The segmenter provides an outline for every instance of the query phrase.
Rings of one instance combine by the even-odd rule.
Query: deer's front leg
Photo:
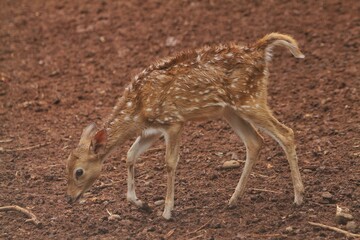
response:
[[[161,135],[161,133],[160,132],[156,132],[150,135],[143,135],[138,137],[129,150],[127,154],[127,167],[128,175],[127,184],[128,188],[127,193],[127,200],[132,203],[133,203],[138,207],[142,207],[143,205],[142,201],[137,198],[135,191],[135,163],[138,157],[148,149],[157,140],[158,140]]]
[[[181,125],[177,125],[169,128],[165,136],[166,144],[166,159],[167,181],[167,189],[165,201],[165,206],[164,211],[162,215],[165,219],[171,219],[171,212],[174,207],[174,195],[175,177],[175,173],[179,157],[180,138],[180,134],[182,127]]]

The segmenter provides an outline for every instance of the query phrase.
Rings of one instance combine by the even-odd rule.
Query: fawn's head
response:
[[[104,156],[103,151],[105,144],[107,135],[105,130],[96,131],[96,127],[95,124],[91,124],[84,129],[80,139],[79,145],[71,152],[69,157],[68,157],[66,166],[67,174],[68,185],[67,192],[69,204],[70,203],[77,201],[82,195],[85,191],[87,191],[99,176],[101,171]]]

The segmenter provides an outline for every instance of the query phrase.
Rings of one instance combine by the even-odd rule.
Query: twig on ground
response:
[[[284,235],[281,234],[248,234],[250,235],[245,235],[247,236],[260,239],[266,238],[279,237]]]
[[[200,234],[202,235],[199,235],[195,237],[188,239],[189,240],[193,240],[203,237],[204,234]]]
[[[278,191],[269,190],[265,189],[253,188],[249,188],[249,190],[255,191],[268,192],[278,194],[284,194],[282,192]]]
[[[26,209],[16,205],[11,205],[13,206],[8,206],[0,207],[0,211],[18,211],[24,214],[29,217],[31,218],[29,219],[28,219],[24,222],[31,222],[35,224],[36,226],[40,226],[41,224],[41,223],[33,213]]]
[[[0,143],[8,143],[13,141],[13,139],[2,139],[1,141],[0,139]]]
[[[175,227],[174,229],[170,230],[166,235],[165,233],[164,239],[167,239],[171,237],[174,233],[176,229]]]
[[[212,217],[211,219],[197,229],[191,232],[186,234],[185,236],[186,236],[196,233],[206,227],[213,219]]]
[[[327,225],[319,223],[311,222],[307,222],[311,225],[316,226],[327,229],[335,231],[339,233],[341,233],[345,235],[347,237],[349,237],[360,238],[360,234],[356,234],[349,232],[345,230],[339,229],[341,228],[334,227]]]
[[[0,152],[9,152],[24,151],[33,149],[42,147],[51,144],[49,143],[41,143],[43,144],[38,144],[33,146],[25,147],[16,148],[12,149],[8,149],[0,148]]]

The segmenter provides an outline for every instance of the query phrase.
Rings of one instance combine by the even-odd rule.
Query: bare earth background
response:
[[[0,0],[0,206],[17,205],[30,209],[42,222],[41,229],[25,221],[25,216],[17,212],[0,212],[0,239],[247,239],[344,239],[344,235],[308,225],[308,221],[337,226],[334,220],[336,204],[349,208],[358,224],[360,223],[360,99],[359,95],[360,41],[360,0],[301,1],[274,0],[262,1],[182,1],[178,0],[164,1],[81,1],[77,0],[21,1]],[[101,177],[86,195],[84,203],[71,206],[65,202],[65,160],[77,143],[83,127],[92,122],[99,123],[108,114],[132,76],[155,60],[178,51],[213,43],[233,41],[249,43],[272,31],[290,34],[296,38],[306,56],[305,60],[298,60],[282,49],[276,49],[273,62],[270,68],[269,103],[277,117],[295,131],[300,168],[306,188],[305,204],[299,207],[293,206],[293,193],[288,164],[280,147],[268,137],[259,161],[254,169],[245,196],[235,209],[227,209],[226,205],[240,177],[241,169],[221,170],[217,167],[236,153],[240,161],[245,159],[245,148],[241,142],[223,121],[188,123],[182,140],[181,157],[177,173],[175,208],[172,221],[165,221],[160,216],[163,206],[156,206],[154,202],[163,199],[165,194],[164,145],[161,141],[149,152],[142,156],[137,165],[137,195],[152,207],[152,212],[141,211],[126,202],[126,178],[125,155],[133,139],[113,153],[106,161]],[[118,220],[110,221],[106,209],[121,216]],[[20,149],[34,146],[38,148]]]

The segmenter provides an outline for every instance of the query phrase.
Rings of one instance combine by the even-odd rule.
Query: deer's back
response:
[[[173,58],[163,60],[157,64],[152,65],[141,74],[135,78],[135,82],[132,83],[131,91],[133,96],[137,101],[142,116],[150,122],[167,123],[183,121],[194,119],[212,118],[217,116],[224,107],[240,108],[249,104],[264,98],[266,87],[266,72],[265,60],[261,53],[252,51],[250,48],[233,45],[224,45],[211,48],[209,47],[189,52],[184,53]]]

